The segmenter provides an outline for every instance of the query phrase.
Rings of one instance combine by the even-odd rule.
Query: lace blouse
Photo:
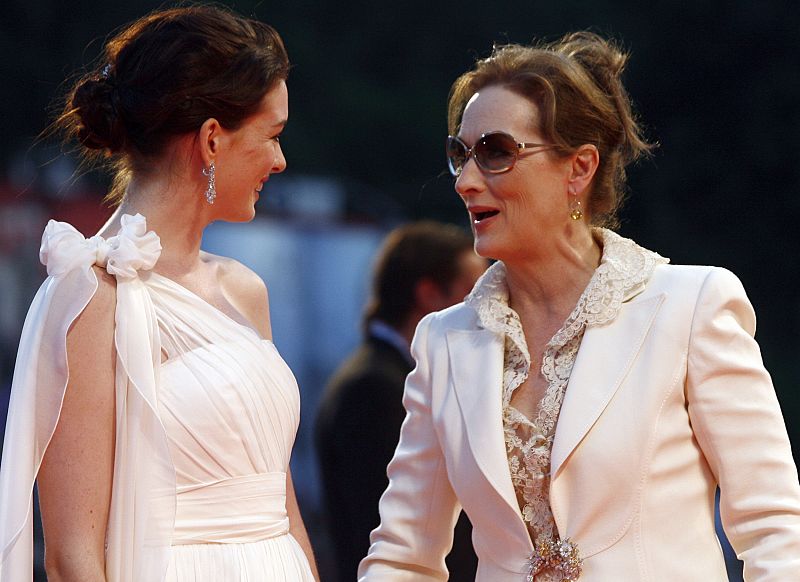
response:
[[[541,372],[547,383],[546,393],[539,403],[537,417],[529,419],[510,404],[514,391],[525,382],[530,372],[531,360],[520,319],[517,313],[510,307],[505,265],[500,261],[490,267],[466,299],[466,304],[475,310],[483,327],[505,336],[503,387],[503,426],[510,473],[522,516],[534,543],[535,551],[531,558],[531,572],[527,578],[539,582],[558,582],[577,579],[580,569],[579,551],[566,540],[560,540],[549,502],[550,472],[550,458],[556,426],[565,391],[586,327],[607,324],[615,319],[622,303],[644,286],[658,264],[668,262],[664,258],[607,229],[598,229],[597,234],[602,241],[603,251],[601,262],[568,318],[547,344],[542,357]],[[557,553],[563,559],[552,559]]]

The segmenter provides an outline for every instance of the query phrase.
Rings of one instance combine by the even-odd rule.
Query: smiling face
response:
[[[217,169],[216,181],[217,193],[214,210],[220,220],[241,221],[251,220],[255,213],[254,206],[259,197],[262,187],[272,173],[281,173],[287,165],[278,138],[288,119],[288,94],[285,82],[281,81],[265,95],[257,112],[246,120],[239,129],[232,131],[222,130],[219,149],[215,162]]]
[[[472,158],[468,160],[455,184],[455,188],[467,207],[475,238],[475,250],[480,256],[507,261],[527,260],[543,253],[563,234],[573,227],[570,223],[568,190],[571,167],[570,157],[559,157],[555,152],[536,149],[522,149],[514,167],[506,173],[492,174],[482,172]],[[495,131],[507,132],[519,142],[548,143],[537,128],[537,107],[529,100],[501,86],[487,86],[474,94],[465,108],[458,137],[470,148],[483,134]]]

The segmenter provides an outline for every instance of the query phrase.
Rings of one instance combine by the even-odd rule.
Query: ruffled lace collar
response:
[[[535,549],[530,558],[527,579],[545,582],[561,582],[578,579],[582,562],[578,547],[568,539],[560,540],[549,501],[551,452],[557,421],[567,386],[586,326],[606,324],[616,318],[622,304],[642,290],[658,264],[665,263],[665,259],[608,230],[599,229],[596,234],[602,239],[603,251],[601,261],[569,317],[551,339],[541,355],[541,373],[547,384],[547,389],[538,404],[536,415],[530,419],[511,404],[513,394],[529,376],[531,360],[519,316],[509,305],[506,267],[501,261],[490,267],[464,302],[476,311],[481,325],[489,330],[505,336],[505,348],[503,378],[503,428],[511,478],[517,497],[522,517],[531,535]]]
[[[121,226],[118,234],[106,239],[98,235],[87,239],[71,225],[67,223],[50,220],[43,233],[40,251],[40,260],[47,268],[48,276],[58,276],[78,268],[87,268],[97,264],[119,279],[131,279],[138,276],[139,271],[153,269],[162,250],[159,237],[152,231],[147,231],[146,220],[141,214],[131,215],[121,215]]]
[[[657,265],[669,262],[665,258],[607,229],[596,229],[602,240],[603,248],[601,262],[562,328],[553,337],[547,346],[562,346],[586,326],[603,325],[615,319],[623,302],[638,294],[645,286]],[[476,311],[481,325],[487,330],[509,335],[529,362],[530,357],[518,317],[515,311],[509,307],[509,294],[506,278],[506,266],[500,260],[485,272],[464,302]]]

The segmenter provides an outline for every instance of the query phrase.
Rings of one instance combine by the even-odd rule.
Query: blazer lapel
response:
[[[447,345],[456,397],[464,420],[468,442],[474,458],[487,480],[512,509],[522,522],[520,513],[510,476],[506,452],[502,416],[502,393],[504,348],[503,337],[488,330],[452,330],[447,330]]]
[[[551,477],[555,479],[568,457],[585,436],[602,413],[627,375],[640,350],[664,297],[660,295],[641,301],[623,304],[615,320],[607,325],[587,328],[574,365],[562,405],[551,455]]]

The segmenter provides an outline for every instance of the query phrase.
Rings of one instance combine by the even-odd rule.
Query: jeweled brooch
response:
[[[568,538],[563,540],[555,540],[551,538],[542,536],[536,540],[535,549],[528,560],[529,570],[525,582],[533,582],[536,575],[548,569],[560,576],[560,582],[577,582],[582,570],[582,562],[577,545]]]

